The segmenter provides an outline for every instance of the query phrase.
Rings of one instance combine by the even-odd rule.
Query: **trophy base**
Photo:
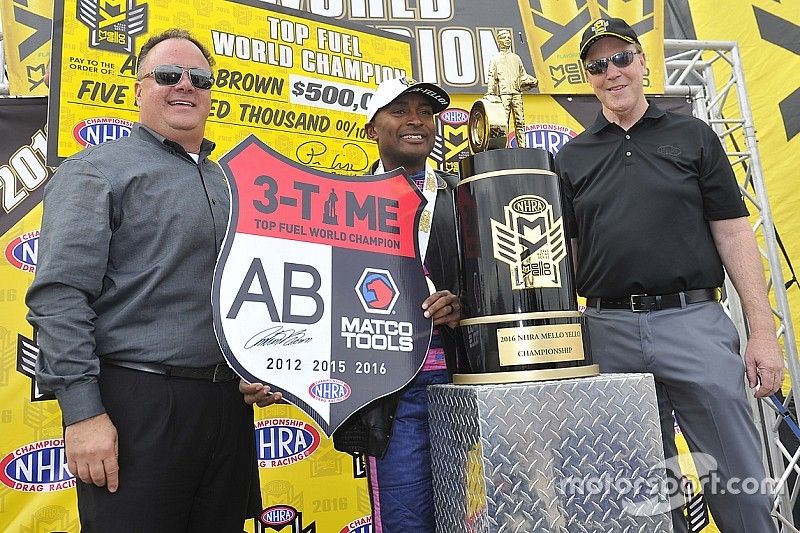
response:
[[[430,403],[431,464],[436,531],[451,533],[486,533],[509,532],[542,533],[592,533],[601,532],[672,533],[669,486],[665,468],[655,384],[650,374],[603,374],[597,377],[536,383],[470,386],[454,385],[434,385],[428,388]]]
[[[573,378],[591,377],[596,376],[600,373],[599,365],[594,364],[590,365],[562,368],[518,371],[486,373],[466,374],[453,374],[453,384],[470,385],[548,381],[553,380]]]

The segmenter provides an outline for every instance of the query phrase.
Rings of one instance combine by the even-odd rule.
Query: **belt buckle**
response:
[[[231,379],[227,376],[221,375],[224,370],[228,368],[224,363],[219,363],[215,365],[214,370],[212,377],[212,381],[213,383],[229,381]]]
[[[649,309],[645,308],[641,308],[641,309],[635,307],[635,300],[636,298],[645,297],[648,295],[646,294],[633,294],[635,295],[630,295],[629,299],[630,301],[630,310],[635,313],[648,311]]]

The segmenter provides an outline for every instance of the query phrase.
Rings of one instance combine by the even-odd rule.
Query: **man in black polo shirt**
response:
[[[712,464],[698,465],[700,472],[709,467],[703,489],[715,521],[723,532],[765,533],[776,529],[769,515],[770,499],[764,491],[747,490],[739,480],[764,481],[759,441],[744,390],[744,373],[759,399],[777,391],[783,379],[783,363],[776,336],[759,254],[736,181],[716,134],[701,120],[664,111],[645,99],[642,82],[647,62],[635,32],[622,19],[595,20],[583,34],[579,53],[602,109],[595,123],[560,150],[555,163],[563,182],[567,217],[575,256],[578,293],[588,298],[586,314],[594,358],[604,372],[650,372],[655,378],[666,456],[675,456],[673,409],[692,452],[713,456]],[[743,365],[737,331],[718,301],[724,266],[740,296],[750,331]],[[673,520],[675,531],[688,531],[681,509],[674,509]]]

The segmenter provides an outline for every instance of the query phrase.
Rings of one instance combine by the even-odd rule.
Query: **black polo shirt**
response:
[[[718,137],[711,128],[699,119],[662,110],[651,102],[644,116],[627,132],[600,114],[593,125],[565,145],[556,156],[556,169],[562,179],[568,236],[579,239],[576,283],[579,295],[590,297],[622,297],[634,294],[665,294],[686,290],[721,286],[724,279],[723,269],[707,221],[742,217],[748,214],[731,168]]]

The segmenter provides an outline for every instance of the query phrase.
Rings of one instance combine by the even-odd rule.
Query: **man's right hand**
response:
[[[107,486],[109,492],[113,493],[117,491],[119,485],[118,440],[117,430],[106,413],[67,426],[64,435],[67,460],[70,472],[85,483],[100,486]]]
[[[255,404],[260,407],[266,407],[282,400],[282,393],[278,392],[272,393],[269,386],[259,383],[248,383],[240,378],[239,390],[243,394],[245,403],[249,405]]]

